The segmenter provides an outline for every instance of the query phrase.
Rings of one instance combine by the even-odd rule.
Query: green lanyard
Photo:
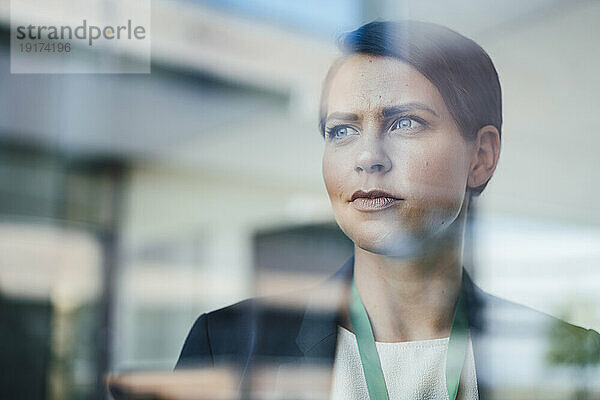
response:
[[[389,400],[389,397],[375,343],[374,337],[367,313],[361,300],[355,281],[353,279],[350,303],[350,317],[357,342],[370,400]],[[465,358],[467,346],[468,328],[468,322],[465,303],[461,292],[455,311],[451,328],[446,361],[446,386],[450,400],[455,400],[457,395],[461,373]]]

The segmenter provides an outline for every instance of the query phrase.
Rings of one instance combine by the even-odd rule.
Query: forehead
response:
[[[345,112],[365,113],[376,112],[385,107],[414,102],[426,104],[440,114],[444,114],[445,104],[436,87],[423,75],[409,64],[395,58],[357,54],[344,59],[337,68],[330,80],[327,102],[327,108],[328,114],[336,111]]]

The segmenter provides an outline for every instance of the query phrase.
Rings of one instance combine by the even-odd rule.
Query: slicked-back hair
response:
[[[475,140],[478,130],[487,125],[494,125],[501,133],[502,115],[501,88],[497,72],[488,54],[475,42],[446,27],[431,23],[405,20],[407,21],[377,21],[366,24],[355,30],[340,37],[338,44],[345,55],[360,54],[393,57],[410,65],[426,77],[437,88],[463,136],[466,140]],[[320,116],[320,130],[324,136],[324,123],[327,111],[326,106],[327,86],[331,76],[327,76],[323,93]],[[472,195],[479,195],[488,182],[470,191]],[[335,66],[330,70],[330,74],[335,73]]]

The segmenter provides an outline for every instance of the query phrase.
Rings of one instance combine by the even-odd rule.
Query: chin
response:
[[[411,224],[404,222],[404,228],[400,228],[397,224],[391,224],[380,221],[367,221],[349,226],[340,225],[343,231],[354,243],[357,247],[374,254],[400,258],[412,258],[424,255],[436,243],[440,244],[453,236],[455,217],[447,214],[446,218],[429,221],[423,227],[415,223]]]
[[[420,233],[409,232],[396,228],[392,230],[388,229],[375,229],[375,227],[371,227],[367,230],[364,226],[360,228],[360,232],[351,230],[347,231],[343,229],[346,234],[354,243],[358,247],[369,252],[390,257],[407,258],[412,258],[422,253],[426,236]]]
[[[417,240],[404,239],[397,241],[383,244],[379,243],[365,243],[355,242],[355,245],[360,248],[371,253],[390,257],[407,259],[416,257],[422,253],[423,246]]]

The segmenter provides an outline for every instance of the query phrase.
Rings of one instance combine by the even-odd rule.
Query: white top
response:
[[[449,338],[394,343],[376,342],[377,349],[390,400],[449,399],[446,387],[445,366]],[[355,335],[339,325],[338,330],[338,341],[334,363],[332,389],[330,399],[335,400],[368,400],[369,398]],[[465,363],[462,371],[457,398],[461,400],[478,400],[478,395],[475,368],[471,339],[469,337]]]

